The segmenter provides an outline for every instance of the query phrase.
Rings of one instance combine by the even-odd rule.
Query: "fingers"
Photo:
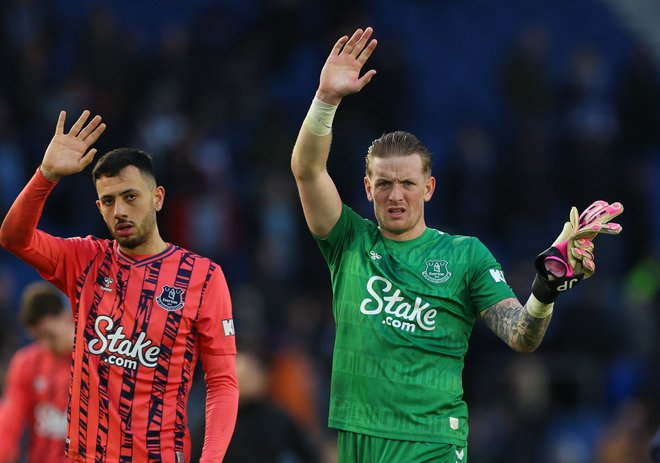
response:
[[[360,65],[364,65],[371,55],[376,47],[378,43],[376,39],[372,39],[367,46],[359,55],[357,59],[360,64]]]
[[[358,80],[358,91],[359,91],[370,82],[374,75],[376,75],[376,71],[375,70],[371,70],[366,73],[360,78]]]
[[[580,225],[587,225],[596,222],[601,223],[605,223],[622,213],[624,209],[621,203],[617,202],[610,204],[602,200],[598,200],[593,203],[580,215],[579,220]]]
[[[90,145],[97,140],[101,134],[105,129],[106,125],[101,123],[102,119],[100,115],[96,115],[79,133],[78,137],[85,141],[89,142]]]
[[[596,222],[589,225],[580,227],[572,236],[573,239],[578,239],[587,238],[591,239],[595,238],[599,234],[605,234],[614,235],[619,234],[622,230],[622,225],[615,223],[600,223]]]
[[[588,237],[574,241],[574,247],[571,248],[571,254],[576,261],[580,262],[585,270],[585,274],[590,273],[585,277],[591,276],[595,270],[595,261],[593,252],[594,248],[593,242]]]
[[[576,207],[572,207],[570,211],[570,221],[571,223],[574,227],[576,229],[578,228],[579,220],[579,215],[578,211]]]
[[[80,160],[80,162],[81,170],[87,167],[93,161],[94,157],[97,152],[97,148],[91,148]]]
[[[357,29],[349,39],[342,37],[337,43],[333,51],[337,50],[337,47],[341,48],[341,44],[344,44],[341,53],[349,54],[360,61],[361,65],[365,63],[375,48],[377,44],[376,40],[369,41],[373,33],[373,29],[371,27],[367,27],[364,31],[361,29]]]
[[[342,49],[346,43],[349,39],[348,36],[342,36],[336,43],[333,48],[331,52],[332,55],[339,55]]]
[[[55,135],[60,135],[64,133],[64,129],[66,117],[66,112],[64,111],[60,111],[58,118],[57,125],[56,123]]]
[[[97,141],[106,128],[106,124],[102,123],[102,119],[100,115],[96,115],[89,123],[85,124],[91,113],[87,110],[85,110],[71,128],[67,135],[71,135],[85,142],[90,146]],[[61,111],[56,128],[56,135],[64,133],[64,128],[66,115],[65,111]]]
[[[69,132],[70,135],[77,136],[80,132],[88,118],[90,114],[90,110],[84,110],[83,112],[78,119],[71,128]]]
[[[353,51],[364,32],[362,29],[357,29],[346,43],[343,48],[342,53],[344,53],[351,54]]]
[[[571,222],[565,222],[562,231],[558,237],[557,237],[553,243],[553,246],[561,242],[567,241],[571,236],[573,232],[573,226]]]
[[[572,239],[593,239],[599,234],[607,234],[614,235],[619,234],[622,230],[621,225],[608,222],[623,212],[623,205],[618,202],[610,204],[603,200],[599,200],[594,202],[582,212],[579,217],[579,223],[574,232]]]
[[[374,30],[370,27],[367,27],[360,37],[356,44],[351,53],[356,58],[361,54],[369,40]]]

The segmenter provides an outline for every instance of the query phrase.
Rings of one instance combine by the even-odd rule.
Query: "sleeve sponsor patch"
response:
[[[235,331],[233,319],[224,319],[226,320],[222,320],[222,324],[225,336],[233,336],[235,335]]]

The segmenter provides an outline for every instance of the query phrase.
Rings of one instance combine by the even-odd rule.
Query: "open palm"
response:
[[[376,73],[375,69],[370,70],[360,77],[360,73],[364,65],[377,45],[376,39],[369,40],[374,30],[369,27],[364,30],[359,29],[349,38],[345,36],[339,39],[333,48],[321,72],[319,89],[316,95],[323,101],[330,104],[338,104],[342,97],[360,91]]]
[[[64,176],[80,172],[91,163],[96,152],[95,148],[90,149],[106,128],[105,124],[101,123],[101,117],[96,115],[89,123],[85,124],[90,115],[89,111],[85,110],[71,128],[68,133],[64,133],[66,113],[61,110],[56,127],[55,134],[47,148],[41,166],[42,173],[50,180],[55,181]]]

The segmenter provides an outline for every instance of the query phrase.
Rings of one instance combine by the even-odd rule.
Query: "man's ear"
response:
[[[164,203],[165,195],[165,191],[164,187],[161,186],[157,186],[154,190],[153,194],[154,200],[154,206],[156,210],[156,211],[160,211],[162,208]]]
[[[430,176],[427,180],[425,186],[424,201],[427,202],[430,200],[434,192],[436,185],[436,179],[432,176]]]
[[[366,175],[364,178],[364,183],[366,195],[369,202],[373,202],[373,198],[371,184],[368,177]]]

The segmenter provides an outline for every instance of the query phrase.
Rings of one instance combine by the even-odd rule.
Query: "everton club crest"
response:
[[[179,309],[183,307],[185,294],[182,289],[172,287],[165,285],[162,289],[161,293],[156,299],[157,304],[162,308],[168,311],[174,311]]]
[[[422,274],[424,278],[433,283],[442,283],[447,281],[451,277],[452,273],[448,269],[448,262],[445,260],[430,260],[425,262],[426,267]]]

